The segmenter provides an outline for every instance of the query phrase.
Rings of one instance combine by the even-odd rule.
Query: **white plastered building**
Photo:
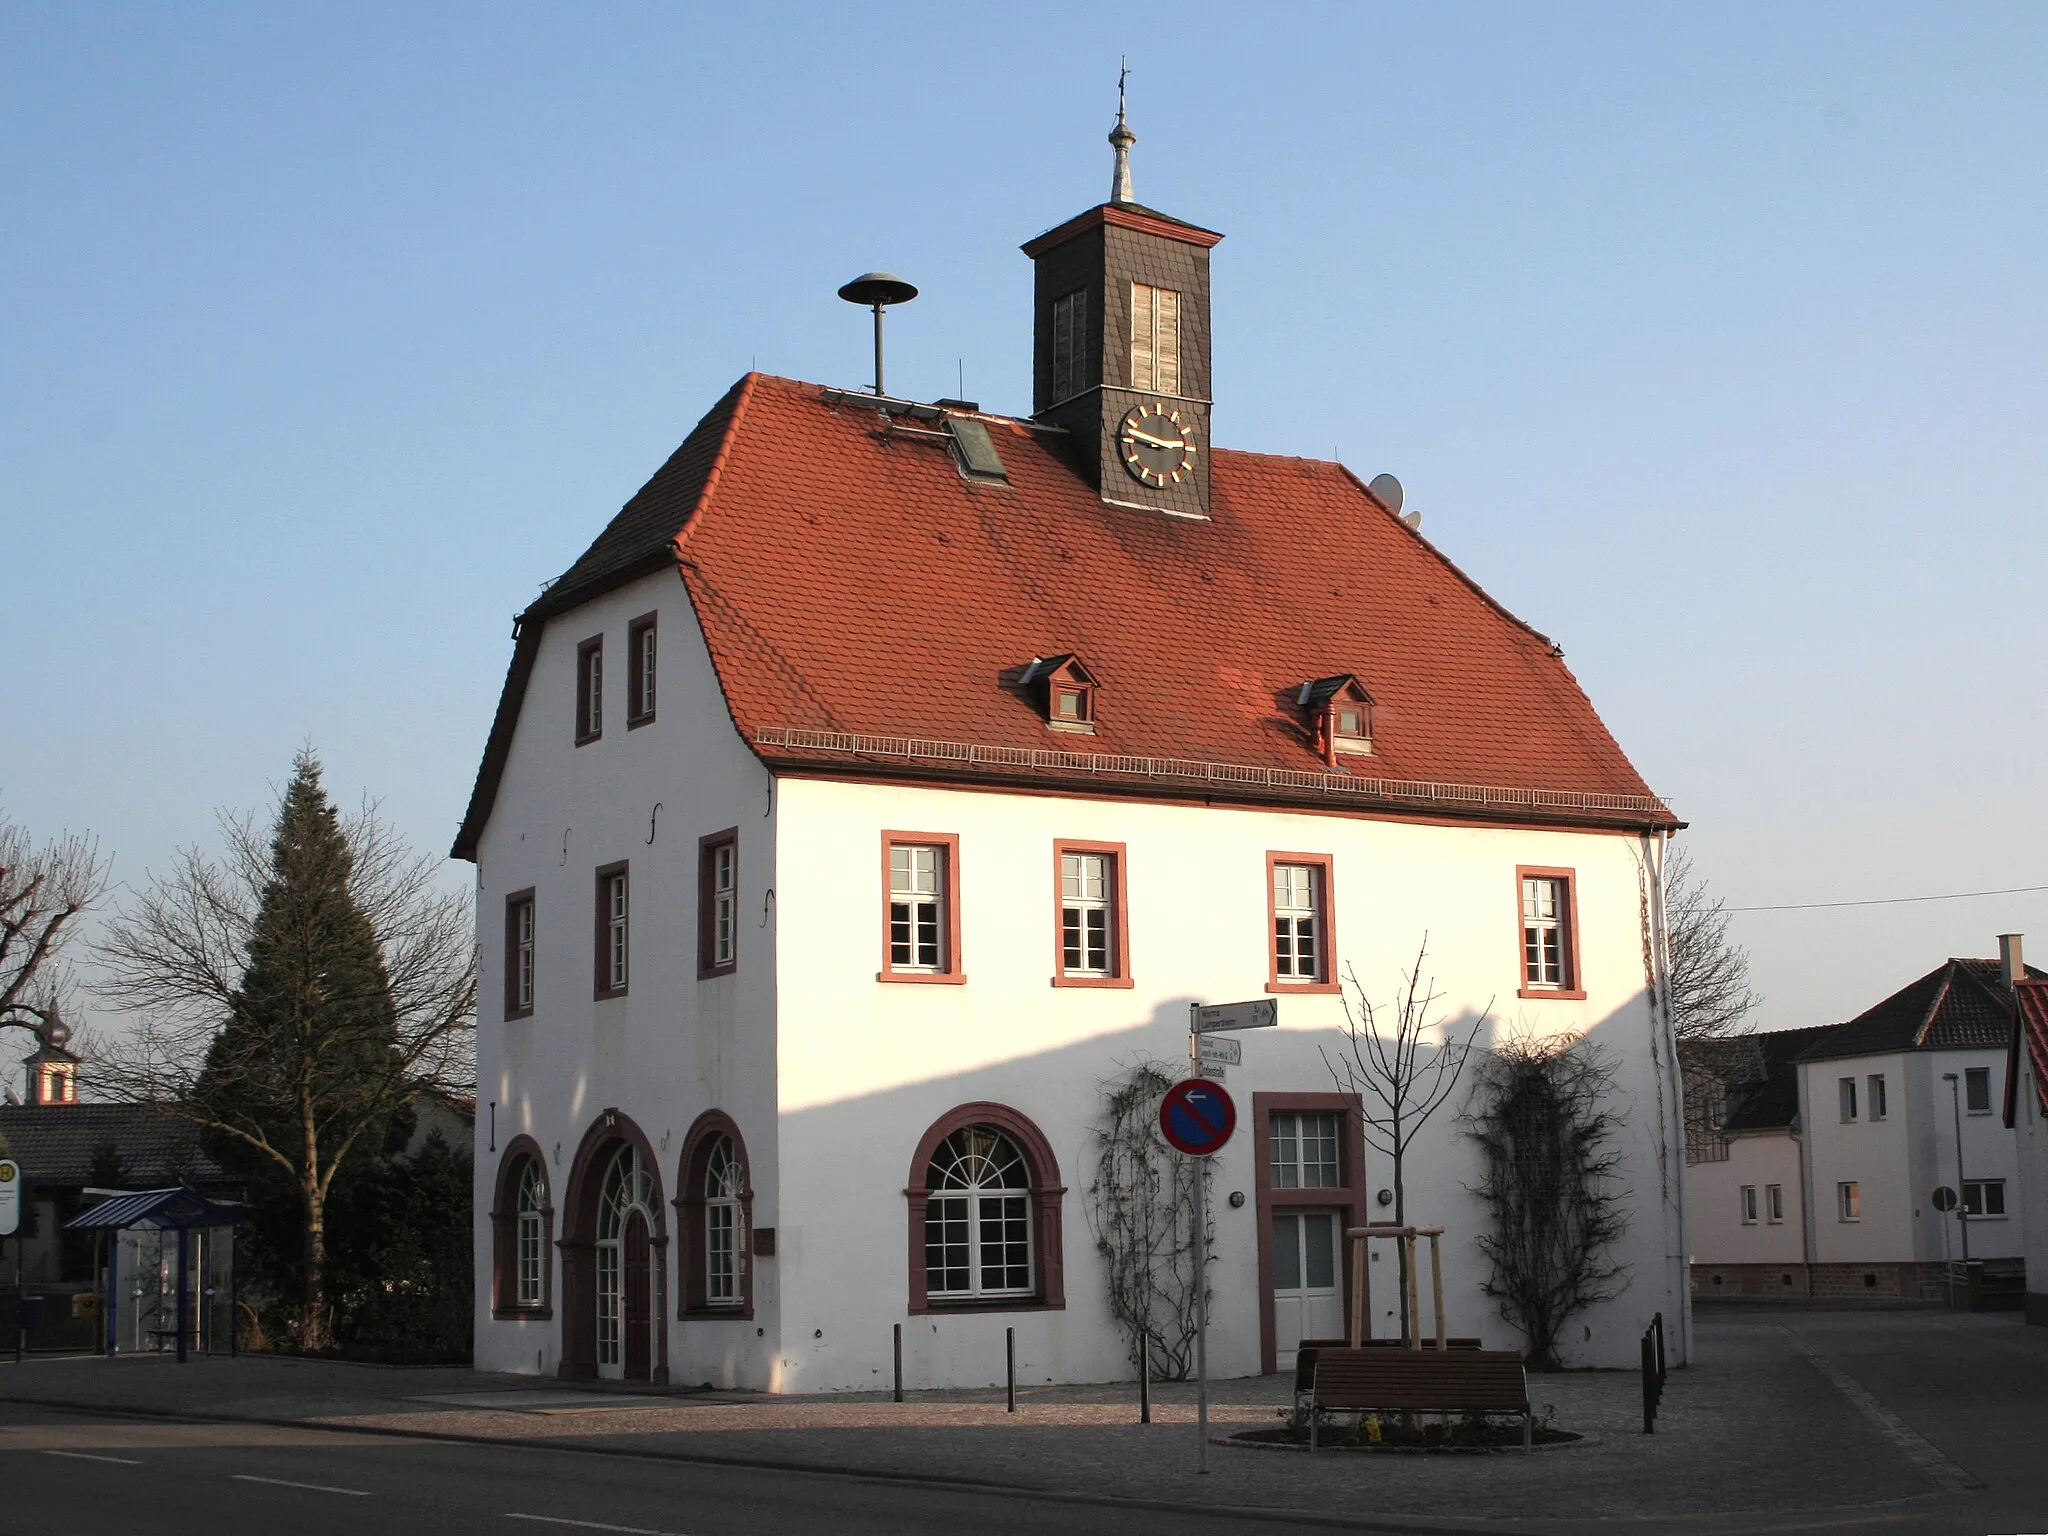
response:
[[[1501,609],[1342,465],[1219,450],[1209,441],[1208,254],[1221,237],[1119,197],[1028,244],[1036,265],[1034,415],[1020,418],[747,375],[523,618],[457,855],[476,861],[483,1000],[479,1026],[476,1358],[480,1368],[809,1391],[887,1387],[898,1328],[911,1387],[995,1382],[1012,1329],[1023,1381],[1102,1381],[1132,1374],[1089,1219],[1104,1085],[1140,1062],[1185,1063],[1189,1003],[1278,997],[1281,1025],[1249,1037],[1228,1082],[1241,1123],[1213,1164],[1212,1369],[1226,1376],[1284,1367],[1298,1339],[1344,1331],[1349,1227],[1376,1215],[1391,1171],[1367,1156],[1358,1103],[1325,1059],[1341,1038],[1345,976],[1382,1002],[1426,939],[1442,1018],[1483,1033],[1588,1034],[1613,1065],[1626,1230],[1618,1295],[1575,1318],[1563,1352],[1572,1364],[1632,1367],[1644,1326],[1661,1311],[1683,1359],[1687,1291],[1677,1067],[1659,995],[1662,851],[1677,822],[1629,766],[1549,641]],[[1408,1218],[1444,1226],[1450,1331],[1519,1343],[1486,1296],[1474,1150],[1448,1109],[1410,1152]],[[1374,1331],[1388,1332],[1393,1284],[1368,1286]]]

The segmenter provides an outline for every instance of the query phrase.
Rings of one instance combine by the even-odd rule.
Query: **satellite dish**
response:
[[[1412,530],[1419,532],[1422,525],[1422,513],[1418,510],[1412,510],[1399,514],[1399,521]]]
[[[1400,481],[1390,473],[1381,473],[1373,478],[1368,487],[1372,494],[1392,512],[1398,515],[1403,510],[1404,490]]]

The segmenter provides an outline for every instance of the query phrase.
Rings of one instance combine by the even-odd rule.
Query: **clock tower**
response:
[[[1023,245],[1035,265],[1033,416],[1071,431],[1080,465],[1106,502],[1184,517],[1207,518],[1210,505],[1210,250],[1223,236],[1145,207],[1133,197],[1128,150],[1136,140],[1121,109],[1109,140],[1115,152],[1112,198]]]

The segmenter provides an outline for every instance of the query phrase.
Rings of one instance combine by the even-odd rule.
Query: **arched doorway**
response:
[[[663,1221],[660,1182],[651,1147],[638,1127],[616,1110],[605,1110],[586,1135],[569,1176],[562,1249],[562,1375],[571,1378],[599,1377],[666,1383],[665,1262],[668,1237]]]
[[[607,1163],[599,1198],[596,1245],[596,1364],[599,1377],[634,1380],[650,1380],[653,1360],[652,1235],[658,1196],[653,1173],[634,1144],[620,1144]]]

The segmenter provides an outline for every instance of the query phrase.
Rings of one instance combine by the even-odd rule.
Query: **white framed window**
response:
[[[1844,1181],[1837,1184],[1838,1220],[1844,1223],[1860,1222],[1860,1184],[1855,1181]]]
[[[1740,1217],[1742,1224],[1755,1224],[1758,1219],[1757,1187],[1745,1185],[1740,1187]]]
[[[603,971],[605,992],[625,991],[628,980],[629,908],[628,878],[625,871],[606,874],[603,879],[604,941]]]
[[[700,850],[699,977],[726,974],[736,967],[738,914],[737,897],[737,837],[730,831],[702,840]]]
[[[517,1194],[515,1240],[515,1305],[522,1308],[538,1308],[543,1304],[546,1256],[545,1186],[539,1166],[529,1158],[522,1170]]]
[[[1052,320],[1051,399],[1055,402],[1067,399],[1087,387],[1086,373],[1088,353],[1088,291],[1082,288],[1054,300]]]
[[[1985,1067],[1965,1068],[1965,1110],[1971,1114],[1991,1114],[1990,1069]]]
[[[1858,1121],[1858,1086],[1855,1077],[1843,1077],[1838,1080],[1838,1104],[1841,1123],[1852,1123]]]
[[[1333,1112],[1274,1111],[1269,1120],[1269,1187],[1277,1189],[1341,1188],[1339,1141],[1341,1116]]]
[[[1870,1074],[1867,1079],[1867,1116],[1872,1122],[1886,1120],[1888,1111],[1888,1098],[1885,1075],[1881,1074]]]
[[[705,1304],[715,1307],[739,1307],[744,1299],[742,1285],[743,1244],[741,1198],[745,1173],[730,1136],[718,1136],[707,1157],[704,1186],[705,1212]]]
[[[2005,1181],[2001,1179],[1989,1180],[1966,1180],[1961,1188],[1963,1209],[1970,1218],[2002,1218],[2006,1216]]]
[[[1324,873],[1317,865],[1275,862],[1272,866],[1272,914],[1274,930],[1274,977],[1279,982],[1320,982],[1324,979],[1323,924],[1322,920]]]
[[[1029,1168],[1019,1148],[993,1126],[974,1125],[956,1131],[941,1143],[929,1166],[924,1238],[927,1298],[936,1302],[1031,1295],[1035,1284]]]
[[[511,929],[510,1002],[514,1011],[529,1012],[534,1005],[535,961],[535,903],[530,895],[510,903]]]
[[[1778,1184],[1769,1184],[1765,1188],[1767,1220],[1771,1223],[1782,1223],[1784,1219],[1783,1187]]]
[[[1112,855],[1101,852],[1065,852],[1061,854],[1061,937],[1062,971],[1067,976],[1106,977],[1114,975],[1114,943],[1115,861]]]
[[[889,967],[892,971],[936,974],[947,970],[946,939],[945,849],[934,845],[893,844],[889,849],[890,882],[889,899]]]
[[[1568,876],[1524,874],[1521,879],[1521,917],[1525,990],[1571,990],[1573,986],[1570,886]]]
[[[657,614],[649,613],[631,622],[628,627],[628,726],[643,724],[654,719],[657,693]]]
[[[1180,294],[1175,290],[1134,283],[1131,288],[1131,388],[1168,395],[1178,395],[1181,387],[1179,368],[1181,353]]]
[[[578,647],[577,668],[577,704],[576,737],[578,744],[597,739],[601,735],[603,714],[603,641],[601,635],[582,642]]]

